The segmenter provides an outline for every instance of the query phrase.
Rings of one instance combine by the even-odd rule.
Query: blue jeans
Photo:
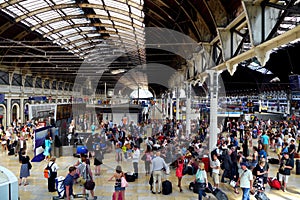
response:
[[[198,199],[201,200],[202,200],[202,196],[206,197],[206,194],[204,189],[199,189],[198,194]]]
[[[250,200],[250,188],[242,188],[243,193],[242,200]]]

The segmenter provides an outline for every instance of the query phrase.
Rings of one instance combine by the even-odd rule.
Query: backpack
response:
[[[44,178],[50,178],[51,176],[52,171],[52,167],[54,163],[54,161],[51,165],[50,167],[48,163],[46,167],[44,170]]]

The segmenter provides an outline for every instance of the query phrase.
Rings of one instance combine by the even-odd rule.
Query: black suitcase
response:
[[[127,172],[126,174],[125,172],[125,177],[128,183],[129,182],[134,182],[136,178],[135,177],[134,173],[131,173]]]
[[[300,160],[296,160],[296,175],[300,175]]]
[[[190,182],[189,187],[190,190],[197,194],[198,194],[199,190],[199,185],[194,183],[195,182]]]
[[[264,192],[258,192],[254,197],[258,200],[270,200],[266,195]]]
[[[279,164],[279,159],[274,158],[270,158],[269,160],[268,158],[268,163],[273,164]]]
[[[172,192],[172,183],[170,181],[166,180],[162,182],[162,194],[167,195],[171,194]]]
[[[15,151],[14,148],[10,148],[8,154],[9,155],[14,155]]]
[[[217,188],[212,192],[213,194],[217,199],[218,200],[228,200],[228,198],[226,194],[221,190],[218,188]]]

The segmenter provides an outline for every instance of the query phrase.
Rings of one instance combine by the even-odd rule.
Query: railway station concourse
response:
[[[200,123],[207,123],[208,134],[202,143],[206,155],[215,148],[219,134],[225,130],[228,122],[239,121],[247,122],[257,118],[263,121],[278,121],[298,122],[300,99],[299,57],[300,19],[300,1],[295,0],[88,0],[0,0],[0,107],[1,141],[7,141],[4,132],[12,130],[12,137],[18,126],[27,125],[30,120],[35,128],[52,127],[54,135],[61,141],[63,150],[56,150],[53,143],[52,154],[57,157],[56,162],[59,167],[58,176],[66,176],[69,167],[79,159],[72,156],[79,140],[83,146],[88,136],[94,134],[93,126],[96,126],[96,132],[100,133],[102,124],[112,122],[118,125],[138,124],[144,128],[143,139],[156,134],[154,126],[174,121],[186,127],[181,135],[185,139],[189,139],[196,135]],[[179,191],[174,168],[163,178],[172,181],[173,191],[171,195],[152,194],[148,186],[149,175],[145,174],[143,161],[139,160],[139,179],[129,184],[125,194],[126,199],[198,199],[198,195],[188,189],[189,184],[196,176],[187,175],[182,178],[183,193]],[[58,194],[47,192],[47,181],[43,176],[43,171],[48,161],[40,160],[34,163],[28,181],[29,185],[13,187],[19,199],[51,199]],[[115,161],[115,148],[104,155],[100,176],[95,176],[95,194],[98,199],[111,199],[114,190],[113,183],[107,181],[114,172],[117,165],[121,165],[124,171],[133,171],[132,160],[123,160],[120,164]],[[271,189],[267,184],[265,192],[270,199],[298,199],[300,192],[299,176],[296,172],[296,157],[295,165],[290,174],[287,191]],[[6,168],[19,178],[20,166],[17,156],[8,156],[8,144],[2,143],[0,166]],[[27,138],[27,153],[32,160],[39,152],[35,135]],[[220,183],[220,189],[226,193],[229,199],[242,199],[242,192],[236,193],[228,183]],[[276,176],[279,165],[270,165],[270,176]],[[78,137],[67,138],[70,125],[74,125],[74,134]],[[141,155],[147,149],[144,141],[140,145]],[[267,158],[277,158],[276,152],[270,151]],[[5,176],[0,175],[0,184],[6,185]],[[76,184],[73,191],[80,193],[82,188]],[[253,139],[253,145],[258,145],[258,139]],[[214,200],[214,195],[208,194]],[[249,199],[255,199],[253,194]]]

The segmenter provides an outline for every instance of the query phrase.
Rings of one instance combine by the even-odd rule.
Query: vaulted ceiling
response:
[[[124,73],[138,66],[142,66],[152,63],[157,63],[168,66],[176,70],[180,69],[185,59],[179,55],[147,45],[147,28],[156,27],[177,31],[191,38],[197,43],[208,43],[218,36],[217,28],[225,27],[244,11],[240,0],[111,0],[0,0],[0,67],[13,71],[54,78],[58,80],[73,82],[77,79],[81,81],[88,79],[92,81],[97,80],[95,87],[101,90],[105,85],[112,88]],[[150,36],[160,38],[169,37],[158,33]],[[158,93],[161,86],[153,86]],[[117,68],[123,70],[114,73]],[[184,50],[190,47],[180,47]],[[135,79],[134,74],[130,79]],[[138,80],[146,82],[148,80]]]

